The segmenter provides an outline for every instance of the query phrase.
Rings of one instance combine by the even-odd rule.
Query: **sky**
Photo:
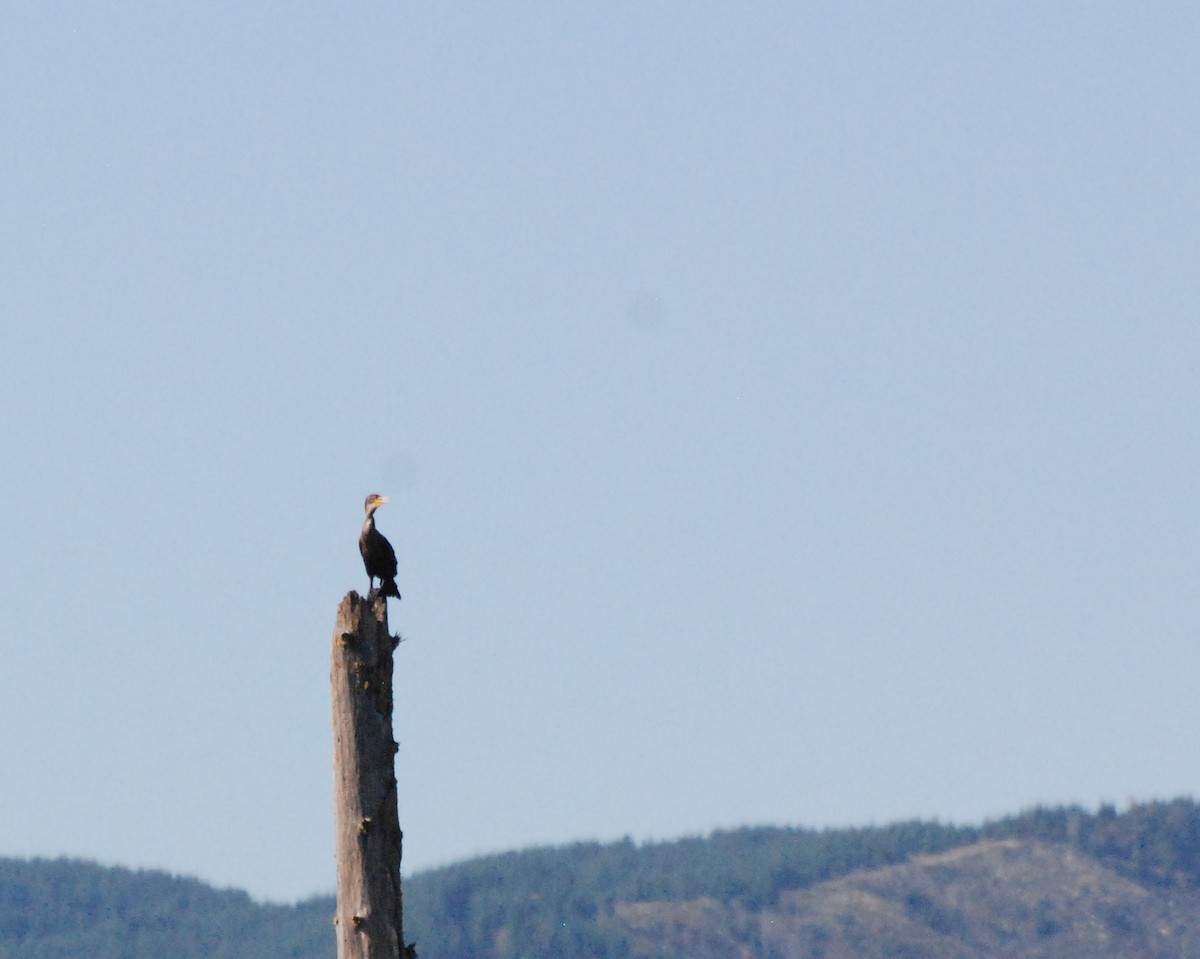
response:
[[[334,890],[329,657],[338,602],[368,584],[356,547],[366,493],[391,496],[376,519],[399,553],[396,739],[406,873],[493,851],[582,840],[662,840],[744,825],[857,826],[920,818],[973,824],[1043,803],[1118,804],[1196,792],[1200,668],[1200,345],[1199,6],[1182,3],[400,3],[333,6],[302,1],[253,4],[9,3],[0,16],[0,627],[0,856],[76,856],[197,876],[273,902]]]

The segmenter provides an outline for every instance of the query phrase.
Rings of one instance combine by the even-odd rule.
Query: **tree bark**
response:
[[[402,834],[399,826],[394,758],[397,748],[393,735],[393,651],[397,642],[388,631],[386,597],[362,597],[352,590],[341,603],[333,636],[331,679],[334,743],[334,773],[338,888],[336,920],[338,959],[412,959],[416,949],[404,945],[400,872]]]

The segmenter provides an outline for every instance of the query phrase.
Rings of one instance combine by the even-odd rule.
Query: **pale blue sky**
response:
[[[1125,801],[1195,792],[1200,620],[1200,297],[1195,260],[1200,230],[1200,8],[1186,3],[648,4],[133,4],[10,4],[0,16],[0,450],[0,608],[6,639],[0,664],[0,855],[69,854],[180,871],[280,900],[333,889],[328,660],[336,604],[366,583],[355,545],[366,493],[391,495],[378,523],[400,553],[398,759],[408,868],[534,843],[673,836],[744,824],[861,825],[917,816],[973,822],[1038,803]]]

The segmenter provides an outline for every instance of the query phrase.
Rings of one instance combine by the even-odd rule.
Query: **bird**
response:
[[[370,579],[370,596],[375,590],[374,580],[378,578],[380,582],[379,594],[385,597],[392,596],[399,600],[401,596],[395,580],[398,568],[394,549],[387,539],[376,529],[374,514],[378,507],[389,502],[387,497],[372,492],[365,500],[366,517],[359,540],[359,545],[364,565]]]

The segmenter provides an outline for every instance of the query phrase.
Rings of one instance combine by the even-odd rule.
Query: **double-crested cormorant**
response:
[[[359,540],[359,545],[365,568],[369,576],[371,591],[375,590],[374,581],[377,577],[380,581],[380,594],[385,597],[390,596],[401,599],[395,579],[397,572],[397,562],[394,550],[390,543],[375,527],[374,512],[380,506],[388,502],[388,498],[377,494],[371,494],[366,498],[365,505],[366,517]]]

